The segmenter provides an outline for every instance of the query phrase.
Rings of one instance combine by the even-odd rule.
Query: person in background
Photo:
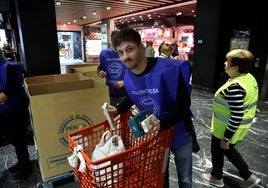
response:
[[[188,54],[188,60],[190,64],[190,70],[192,74],[193,65],[194,55],[194,46],[192,46],[189,51]]]
[[[82,46],[81,39],[78,37],[76,37],[74,41],[74,59],[82,59]]]
[[[14,61],[12,62],[16,61],[16,52],[14,48],[12,48],[8,42],[4,42],[3,48],[2,50],[6,59],[6,60],[10,61]]]
[[[118,105],[116,104],[120,102],[125,99],[126,93],[124,87],[124,82],[123,80],[124,74],[126,67],[121,61],[118,55],[114,50],[112,46],[110,47],[112,48],[104,49],[100,52],[99,59],[100,57],[100,63],[97,68],[97,73],[100,78],[106,78],[106,85],[107,85],[109,89],[109,93],[110,103],[112,105]],[[111,32],[111,38],[115,35],[118,30],[115,30]]]
[[[160,49],[160,53],[159,57],[168,58],[173,58],[172,56],[173,48],[171,44],[167,43],[166,43],[162,45]]]
[[[0,49],[0,120],[1,124],[0,129],[0,133],[5,135],[8,140],[8,142],[14,146],[17,157],[17,164],[16,164],[7,170],[12,174],[12,182],[19,183],[27,179],[31,175],[32,171],[32,167],[29,153],[28,149],[27,128],[29,124],[29,113],[28,109],[29,99],[24,89],[23,84],[23,71],[21,66],[13,62],[6,60],[3,53],[2,49]]]
[[[158,49],[158,55],[162,54],[161,53],[161,51],[160,51],[163,44],[167,43],[166,42],[164,39],[159,46]]]
[[[153,41],[147,41],[147,45],[145,49],[145,56],[148,57],[154,57],[155,55],[155,51],[153,47]]]
[[[171,44],[173,48],[172,56],[175,57],[179,55],[178,48],[178,41],[176,40],[174,40],[172,44]]]
[[[226,83],[217,90],[214,96],[212,121],[211,128],[212,137],[211,142],[212,168],[211,172],[202,174],[202,179],[206,182],[217,187],[224,187],[223,177],[224,155],[225,155],[233,165],[237,168],[240,175],[244,180],[242,187],[249,188],[247,187],[252,187],[260,182],[260,179],[251,173],[248,166],[235,147],[237,143],[242,142],[249,130],[256,112],[258,97],[258,85],[254,77],[249,72],[254,59],[253,55],[250,51],[242,49],[236,49],[226,53],[225,71],[230,78]]]
[[[185,128],[191,133],[192,138],[192,142],[193,146],[192,146],[194,154],[195,153],[197,153],[200,149],[199,142],[198,144],[197,137],[193,123],[192,118],[191,119],[187,119],[188,123],[184,125],[188,125],[189,126]],[[161,53],[159,57],[166,58],[172,58],[172,53],[173,49],[171,44],[167,43],[166,43],[162,45],[161,49]],[[192,112],[191,113],[192,115]]]
[[[119,114],[130,109],[133,104],[141,111],[146,109],[151,113],[155,114],[159,121],[150,120],[152,127],[151,132],[160,131],[174,127],[174,135],[172,138],[171,147],[171,151],[174,155],[178,178],[178,183],[180,188],[192,188],[192,139],[184,124],[187,120],[191,119],[190,108],[191,99],[189,94],[191,89],[189,82],[190,75],[189,70],[189,63],[184,61],[177,61],[167,58],[147,58],[144,54],[140,34],[134,29],[129,28],[120,30],[112,40],[113,45],[121,60],[127,67],[124,78],[125,87],[127,92],[127,98],[116,106],[109,106],[109,112],[114,115]],[[169,162],[166,169],[165,188],[169,188]]]
[[[178,46],[178,55],[173,57],[175,58],[174,59],[184,60],[188,60],[188,55],[186,49],[187,44],[181,41],[179,41]]]

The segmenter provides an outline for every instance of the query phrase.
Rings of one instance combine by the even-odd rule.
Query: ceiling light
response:
[[[96,15],[96,11],[94,9],[93,14],[94,15]]]
[[[83,19],[81,20],[88,18],[84,15],[79,19]]]
[[[109,10],[112,8],[110,7],[105,8],[108,10]]]
[[[129,0],[125,0],[125,3],[129,3]]]
[[[61,2],[59,0],[55,2],[57,6],[58,5],[61,5]]]

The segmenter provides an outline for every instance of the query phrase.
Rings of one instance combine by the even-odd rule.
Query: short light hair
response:
[[[254,56],[250,51],[243,49],[236,49],[229,51],[226,55],[226,60],[230,62],[231,66],[237,66],[238,68],[238,72],[241,73],[248,73],[250,71],[252,64],[254,60]]]
[[[170,51],[173,51],[173,46],[172,45],[168,43],[165,43],[161,46],[160,51],[162,53]]]

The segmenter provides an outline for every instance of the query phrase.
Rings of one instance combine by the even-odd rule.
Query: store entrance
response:
[[[79,64],[83,62],[82,42],[81,37],[81,32],[73,32],[59,31],[61,32],[57,32],[58,38],[59,52],[59,56],[61,68],[61,74],[66,73],[65,68],[66,65],[73,64]]]

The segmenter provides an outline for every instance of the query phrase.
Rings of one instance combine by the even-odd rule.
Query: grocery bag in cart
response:
[[[102,136],[105,131],[110,130],[109,122],[106,120],[97,124],[86,127],[68,134],[70,151],[72,154],[77,146],[82,147],[79,151],[82,155],[86,166],[85,171],[79,171],[79,163],[74,169],[75,178],[76,178],[83,188],[99,187],[108,188],[115,188],[120,187],[124,188],[128,187],[145,188],[162,188],[164,183],[166,166],[169,152],[169,148],[173,130],[169,129],[163,131],[159,133],[148,133],[138,138],[134,137],[127,123],[129,119],[133,117],[132,113],[129,111],[119,115],[114,118],[115,125],[115,129],[111,131],[113,135],[120,135],[124,144],[125,150],[98,160],[92,160],[91,157],[96,145],[100,142]]]

